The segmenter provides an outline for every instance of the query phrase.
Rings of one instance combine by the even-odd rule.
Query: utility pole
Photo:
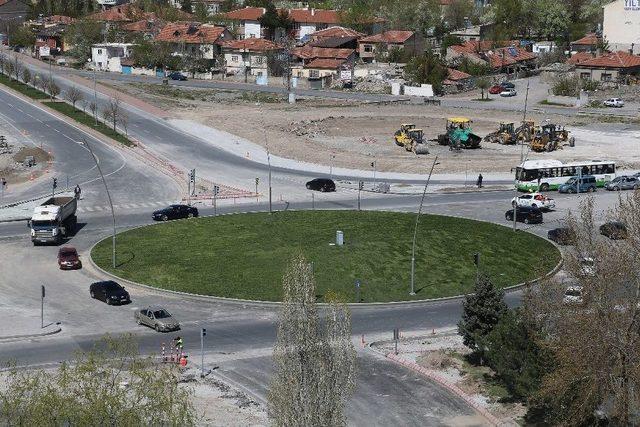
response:
[[[205,374],[204,373],[204,338],[206,335],[206,330],[205,328],[201,328],[201,378],[204,378]]]
[[[213,201],[214,213],[214,217],[218,216],[217,215],[217,198],[219,191],[219,187],[218,185],[214,185],[213,190]]]
[[[98,117],[97,90],[97,81],[96,68],[94,65],[93,69],[94,85],[94,103],[95,109],[94,111],[95,125],[97,128],[98,122]]]
[[[49,88],[50,100],[53,101],[52,89],[53,83],[52,74],[52,70],[51,53],[48,58],[49,60]]]
[[[45,290],[45,286],[43,285],[41,285],[41,329],[44,328],[43,311],[44,306]]]
[[[268,183],[269,191],[268,189],[269,195],[269,212],[271,215],[272,211],[272,174],[270,158],[270,154],[269,150],[267,150],[268,170]]]
[[[256,203],[259,203],[259,196],[258,191],[259,179],[257,176],[255,179],[255,189],[256,199]]]
[[[436,156],[432,165],[427,181],[426,181],[418,211],[414,228],[414,232],[412,246],[411,269],[410,295],[415,295],[415,256],[415,252],[417,233],[418,225],[421,214],[424,201],[427,189],[434,169],[437,164],[438,157]]]
[[[330,156],[330,179],[333,180],[333,163],[335,159],[335,154],[332,153]]]
[[[358,192],[358,201],[357,203],[358,211],[362,210],[361,209],[361,191],[362,191],[364,186],[364,182],[363,181],[359,181]]]
[[[53,178],[52,183],[52,199],[55,195],[55,191],[57,187],[57,178]]]
[[[4,193],[7,182],[5,178],[0,178],[0,206],[2,205],[4,198]]]
[[[187,204],[190,205],[190,201],[192,193],[192,191],[195,193],[196,170],[195,168],[191,169],[188,175],[188,189],[187,200]]]

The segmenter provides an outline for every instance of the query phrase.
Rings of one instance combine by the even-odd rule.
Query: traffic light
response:
[[[256,176],[255,181],[256,186],[259,185],[259,178],[257,177]]]
[[[213,190],[214,195],[216,195],[216,197],[219,193],[219,187],[218,185],[214,185]]]
[[[53,178],[53,189],[55,190],[57,187],[57,178]]]
[[[372,168],[375,167],[375,161],[373,162],[371,162],[371,166]]]
[[[206,330],[207,329],[203,328],[201,330],[202,337],[205,337],[206,335]]]
[[[189,178],[190,182],[191,182],[195,183],[196,175],[196,170],[194,167],[189,173]]]
[[[7,184],[7,182],[5,178],[1,178],[0,183],[3,186],[1,187],[5,187]]]
[[[364,182],[363,181],[359,181],[359,190],[363,190],[364,186]]]

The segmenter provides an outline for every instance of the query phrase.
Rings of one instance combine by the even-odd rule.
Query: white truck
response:
[[[31,239],[34,246],[43,243],[51,243],[60,244],[63,238],[71,233],[75,230],[77,222],[77,218],[75,214],[77,209],[77,199],[72,196],[56,196],[48,199],[43,203],[35,207],[32,217],[28,222],[31,232]]]

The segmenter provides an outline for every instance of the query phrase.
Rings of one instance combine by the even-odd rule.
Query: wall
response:
[[[434,97],[433,86],[429,84],[422,84],[420,87],[404,86],[404,95],[410,96]]]
[[[589,69],[585,68],[581,68],[577,65],[575,72],[579,77],[584,78],[587,73],[588,73],[590,79],[596,81],[602,81],[602,74],[610,74],[611,76],[610,80],[613,81],[617,80],[618,76],[618,71],[616,70]]]
[[[138,75],[155,76],[156,74],[154,69],[150,69],[137,67],[132,67],[132,75]]]
[[[316,31],[316,24],[306,23],[306,24],[302,24],[301,23],[299,32],[298,39],[302,39],[303,37]]]
[[[549,94],[547,97],[547,102],[551,103],[564,105],[569,106],[581,107],[587,105],[589,102],[589,97],[587,93],[583,91],[578,98],[574,97],[566,96],[560,96]]]
[[[640,9],[638,0],[618,0],[608,4],[604,7],[603,36],[608,42],[611,50],[623,50],[628,51],[633,43],[634,54],[640,53]]]
[[[259,22],[253,21],[246,21],[244,24],[244,38],[250,38],[252,37],[256,38],[260,38],[261,34],[261,26]]]

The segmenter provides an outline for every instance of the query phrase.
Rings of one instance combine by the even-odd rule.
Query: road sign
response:
[[[359,190],[363,190],[364,186],[364,182],[363,181],[359,181]]]

